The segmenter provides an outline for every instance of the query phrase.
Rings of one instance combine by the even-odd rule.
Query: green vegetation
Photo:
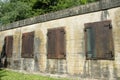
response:
[[[38,75],[25,74],[11,71],[7,70],[0,69],[0,80],[68,80],[66,79],[60,79],[47,77],[42,76]]]
[[[97,0],[0,0],[0,25],[1,25],[9,23],[20,20],[35,16],[42,14],[45,14],[46,13],[55,11],[65,9],[71,7],[80,5],[85,4],[92,2],[99,1]]]

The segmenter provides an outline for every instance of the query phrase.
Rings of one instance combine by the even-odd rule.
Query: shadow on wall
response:
[[[6,68],[7,66],[7,57],[5,49],[6,45],[5,38],[4,41],[4,45],[3,45],[0,57],[0,68]]]
[[[5,76],[4,72],[5,73],[6,72],[2,69],[1,68],[6,68],[7,66],[7,58],[5,50],[5,45],[6,47],[5,43],[5,39],[4,41],[4,45],[3,45],[0,57],[0,76],[0,80],[3,80],[1,78]]]

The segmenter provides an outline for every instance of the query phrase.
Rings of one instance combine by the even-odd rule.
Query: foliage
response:
[[[1,24],[5,24],[20,20],[31,17],[46,13],[53,11],[55,11],[68,8],[71,7],[83,4],[85,4],[96,1],[98,0],[0,0],[0,22]]]
[[[2,21],[2,24],[11,23],[11,22],[23,19],[30,17],[31,17],[31,13],[32,9],[29,4],[28,6],[27,3],[22,2],[20,1],[12,2],[6,1],[8,2],[3,2],[1,3],[1,7],[0,11],[1,11],[0,17],[0,21]]]
[[[28,74],[21,73],[15,72],[8,70],[6,70],[0,69],[0,80],[67,80],[69,79],[64,79],[60,78],[62,79],[58,78],[60,79],[54,78],[52,78],[38,75]]]
[[[58,0],[57,5],[56,6],[52,6],[54,12],[54,10],[59,10],[71,7],[80,5],[85,4],[92,2],[98,1],[96,0]]]

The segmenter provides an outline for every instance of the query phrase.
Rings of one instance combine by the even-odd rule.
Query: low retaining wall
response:
[[[99,2],[97,2],[85,5],[79,6],[64,10],[46,14],[31,18],[12,23],[5,26],[1,26],[0,31],[0,50],[1,54],[3,50],[3,47],[5,44],[5,40],[6,38],[9,42],[8,36],[13,36],[12,40],[13,42],[12,53],[9,53],[10,51],[7,52],[11,55],[11,57],[7,57],[7,67],[10,69],[19,70],[17,71],[37,72],[45,74],[64,75],[79,77],[82,79],[97,79],[101,80],[105,79],[108,80],[112,80],[119,79],[120,75],[120,55],[119,57],[120,49],[120,20],[120,1],[118,0],[102,0]],[[85,39],[85,25],[86,23],[90,23],[92,24],[96,22],[103,22],[105,21],[111,21],[113,42],[114,52],[114,59],[110,60],[104,59],[88,60],[86,59],[85,44],[86,46]],[[48,58],[48,32],[53,29],[60,29],[58,28],[63,28],[65,32],[64,36],[65,44],[65,54],[64,58]],[[24,33],[28,33],[30,32],[34,32],[33,43],[29,43],[34,45],[33,46],[33,53],[32,57],[28,58],[22,57],[23,51],[23,35]],[[7,45],[11,45],[8,42]]]

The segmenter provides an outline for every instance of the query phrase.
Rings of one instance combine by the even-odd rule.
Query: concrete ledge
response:
[[[99,11],[108,9],[118,7],[120,7],[120,0],[100,0],[100,1],[88,4],[75,7],[67,9],[54,12],[45,14],[43,15],[38,16],[31,18],[27,18],[29,19],[22,20],[15,22],[2,26],[1,25],[0,31],[2,31],[15,28],[21,27],[34,24],[48,21],[62,18],[74,16],[88,13]]]

